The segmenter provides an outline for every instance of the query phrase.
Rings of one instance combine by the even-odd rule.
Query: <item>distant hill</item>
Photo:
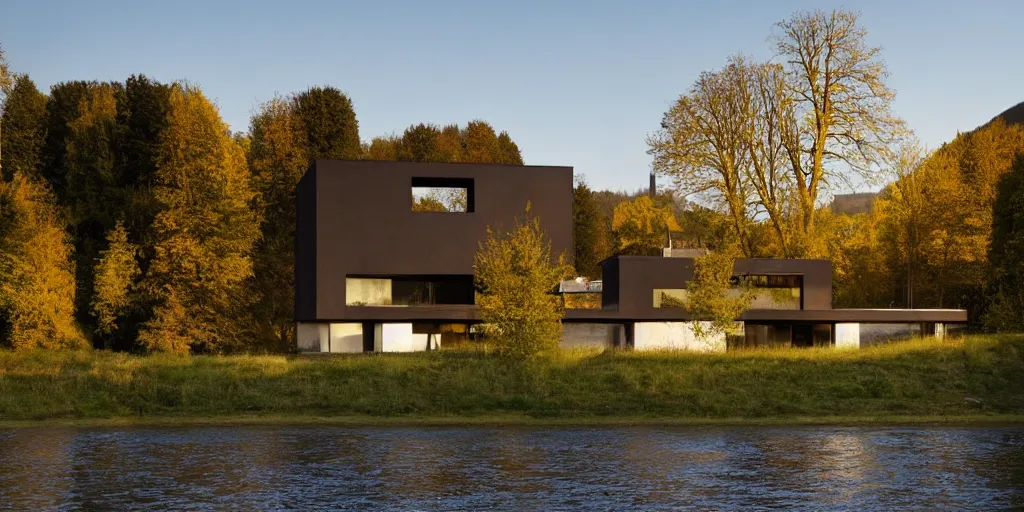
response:
[[[877,192],[864,192],[866,193],[835,194],[832,203],[828,206],[834,213],[839,214],[853,215],[860,213],[867,213],[871,211],[873,203],[878,194]]]
[[[999,114],[988,123],[989,124],[996,119],[1002,119],[1009,124],[1024,124],[1024,102],[1021,102]]]

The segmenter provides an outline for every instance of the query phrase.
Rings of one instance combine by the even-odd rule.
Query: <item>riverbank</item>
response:
[[[543,418],[518,415],[454,417],[405,416],[397,417],[367,416],[267,416],[263,415],[245,416],[184,417],[180,416],[134,417],[0,421],[0,428],[157,428],[180,427],[281,427],[285,426],[308,427],[386,427],[393,428],[490,427],[494,428],[523,427],[591,428],[614,427],[780,427],[821,426],[842,427],[883,426],[887,427],[922,426],[1004,427],[1024,424],[1024,414],[1012,415],[989,415],[923,416],[875,416],[869,417],[847,416],[754,418],[667,418],[611,417]]]
[[[51,425],[302,424],[387,425],[637,425],[987,423],[1018,423],[1024,421],[1024,336],[977,336],[944,341],[924,340],[860,350],[794,349],[717,354],[601,352],[572,351],[529,362],[508,361],[476,351],[450,350],[416,354],[374,354],[309,357],[255,356],[136,356],[103,352],[0,352],[0,426]]]

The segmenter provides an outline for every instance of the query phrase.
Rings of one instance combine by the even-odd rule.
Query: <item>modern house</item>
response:
[[[480,323],[473,279],[473,258],[489,227],[507,230],[530,202],[532,214],[539,218],[556,254],[572,251],[572,167],[320,160],[309,169],[297,187],[295,311],[299,349],[312,352],[418,351],[440,347],[451,326],[464,327]],[[574,293],[585,293],[597,299],[578,307],[568,300],[563,326],[563,346],[614,346],[637,349],[678,348],[725,351],[728,347],[771,345],[816,346],[860,346],[863,333],[880,326],[904,325],[907,331],[943,335],[946,325],[966,322],[965,310],[832,309],[831,262],[820,260],[749,259],[736,261],[734,272],[756,288],[752,307],[741,316],[742,333],[707,340],[696,337],[685,308],[686,288],[693,275],[692,257],[662,257],[617,256],[603,261],[601,283],[562,283],[567,299]]]

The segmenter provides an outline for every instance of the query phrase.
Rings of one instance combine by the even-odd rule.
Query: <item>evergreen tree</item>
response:
[[[3,179],[10,181],[15,174],[20,174],[28,177],[39,176],[41,153],[45,138],[47,96],[39,91],[27,75],[20,75],[14,79],[13,84],[3,103],[3,115],[0,124],[2,131],[0,142],[2,149],[2,161]]]
[[[301,119],[307,139],[308,159],[312,161],[323,159],[355,160],[361,157],[361,149],[357,119],[351,100],[343,93],[334,87],[313,87],[295,96],[293,100],[296,115]]]
[[[66,174],[69,167],[66,161],[67,155],[66,147],[71,135],[71,124],[79,115],[82,101],[87,98],[90,89],[97,85],[97,82],[73,81],[56,84],[52,87],[46,109],[46,140],[44,144],[41,173],[46,180],[60,205],[67,204],[68,183]]]
[[[154,81],[143,75],[135,75],[127,79],[118,106],[117,121],[118,129],[116,145],[117,173],[121,187],[128,191],[126,210],[124,219],[129,238],[135,243],[142,243],[146,232],[152,224],[159,206],[152,195],[152,187],[155,181],[156,163],[161,133],[167,126],[171,86]]]
[[[1003,176],[998,187],[998,193],[993,208],[992,241],[989,251],[989,259],[993,269],[990,290],[990,303],[983,320],[986,328],[999,332],[1024,332],[1024,155],[1020,155],[1017,159],[1011,171]]]
[[[0,344],[18,349],[39,348],[82,348],[88,345],[74,321],[75,282],[71,260],[72,248],[51,196],[45,185],[22,175],[15,175],[10,182],[0,182]]]
[[[187,350],[218,352],[240,348],[246,335],[239,320],[248,301],[243,284],[252,273],[251,250],[259,235],[258,219],[250,207],[254,199],[243,152],[234,141],[214,106],[197,89],[178,85],[171,92],[168,125],[161,136],[157,160],[155,196],[161,207],[151,230],[154,238],[154,258],[143,281],[143,288],[155,301],[153,316],[142,328],[138,339],[148,350],[180,352]]]
[[[594,278],[600,277],[601,273],[599,262],[607,256],[607,247],[604,229],[605,220],[593,192],[584,181],[580,180],[573,189],[573,221],[574,255],[575,269],[579,275]]]

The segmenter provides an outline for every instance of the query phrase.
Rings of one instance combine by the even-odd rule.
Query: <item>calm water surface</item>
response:
[[[847,428],[843,427],[773,428],[357,428],[284,426],[278,427],[154,428],[49,428],[0,430],[0,509],[167,510],[667,510],[997,510],[1024,507],[1024,428]]]

